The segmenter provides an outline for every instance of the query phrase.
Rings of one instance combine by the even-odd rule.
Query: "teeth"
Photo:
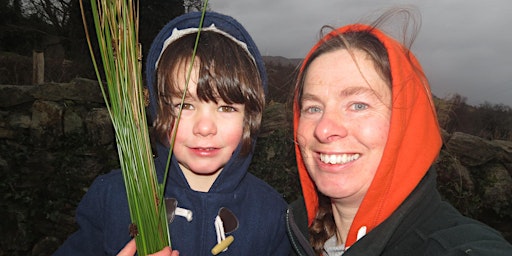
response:
[[[320,154],[320,158],[322,162],[330,164],[344,164],[355,160],[359,158],[360,156],[360,154],[350,154],[332,155]]]
[[[205,151],[210,151],[216,149],[212,147],[198,147],[197,149]]]

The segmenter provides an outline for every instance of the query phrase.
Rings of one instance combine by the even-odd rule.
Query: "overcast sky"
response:
[[[512,1],[506,0],[343,0],[208,0],[211,10],[231,15],[243,24],[256,42],[263,55],[293,58],[303,58],[312,45],[317,41],[320,28],[324,25],[340,26],[367,18],[386,8],[404,4],[417,7],[421,15],[422,27],[412,49],[422,64],[430,81],[433,92],[436,96],[444,98],[457,93],[467,98],[467,103],[477,105],[486,101],[495,104],[505,104],[512,107]]]

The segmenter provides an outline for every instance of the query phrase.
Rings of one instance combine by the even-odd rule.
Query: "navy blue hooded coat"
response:
[[[177,199],[177,206],[192,212],[192,219],[176,216],[170,226],[172,249],[180,251],[180,255],[211,255],[211,250],[217,243],[217,235],[214,222],[221,207],[227,207],[238,219],[238,228],[230,234],[234,237],[234,242],[221,255],[288,255],[291,248],[286,233],[285,214],[287,206],[281,195],[270,186],[247,171],[252,158],[252,153],[243,157],[239,155],[239,146],[208,192],[199,192],[191,189],[176,160],[172,158],[164,197]],[[131,238],[128,231],[130,219],[123,178],[120,169],[99,177],[93,183],[77,208],[76,219],[80,229],[67,239],[54,255],[116,255]],[[155,76],[155,65],[162,50],[164,41],[169,37],[174,29],[198,28],[201,13],[188,13],[177,18],[168,23],[155,38],[150,50],[146,63],[147,84],[150,89],[150,100],[149,113],[153,119],[156,114],[156,94],[154,90]],[[207,11],[202,27],[208,27],[213,24],[219,29],[246,44],[257,65],[266,91],[267,78],[262,58],[254,42],[244,28],[235,20],[227,16]],[[158,175],[162,178],[170,148],[157,143],[155,163]]]

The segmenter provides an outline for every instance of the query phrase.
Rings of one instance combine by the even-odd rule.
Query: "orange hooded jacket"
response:
[[[378,38],[387,50],[389,59],[392,79],[392,107],[391,122],[387,141],[382,158],[372,182],[362,202],[350,228],[346,241],[345,247],[349,247],[356,242],[358,229],[366,226],[366,234],[390,216],[409,195],[424,176],[438,155],[442,142],[439,128],[430,89],[421,67],[414,56],[402,45],[390,37],[378,30],[365,25],[356,24],[343,27],[333,31],[320,40],[310,51],[303,61],[299,76],[304,72],[304,64],[307,63],[312,53],[329,38],[350,31],[370,30],[372,34]],[[309,176],[304,164],[298,144],[295,148],[299,174],[308,217],[308,225],[310,225],[315,217],[318,207],[318,198],[315,185]],[[298,106],[299,100],[296,89],[294,101],[294,139],[297,140],[297,130],[300,113]]]

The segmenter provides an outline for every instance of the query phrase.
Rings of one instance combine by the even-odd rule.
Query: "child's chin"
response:
[[[205,176],[211,176],[216,174],[220,172],[221,170],[221,168],[219,168],[212,170],[211,166],[207,167],[209,168],[194,168],[192,172],[198,175]]]

